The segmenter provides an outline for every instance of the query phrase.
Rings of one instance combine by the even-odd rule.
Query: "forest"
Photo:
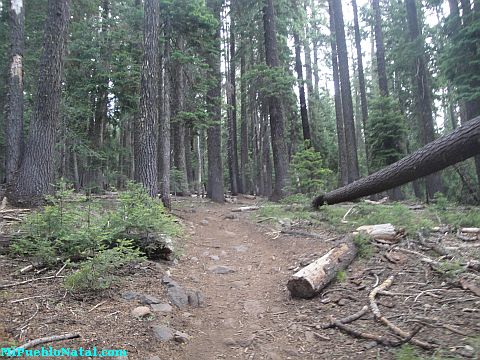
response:
[[[421,360],[477,358],[480,354],[480,8],[479,0],[205,0],[0,0],[0,161],[0,349],[2,356],[38,356],[51,345],[47,357],[95,355],[97,350],[120,359],[296,359],[337,358]],[[74,353],[54,352],[70,343]]]
[[[480,86],[478,57],[479,21],[476,7],[467,1],[379,2],[365,4],[309,1],[164,1],[80,1],[66,3],[42,1],[2,3],[0,36],[2,47],[0,62],[1,123],[5,129],[1,142],[1,172],[12,202],[30,202],[52,192],[52,185],[61,177],[79,189],[95,192],[124,188],[129,178],[143,183],[151,195],[159,193],[168,208],[170,193],[179,195],[206,194],[215,201],[223,201],[224,192],[261,195],[276,200],[293,193],[318,194],[349,183],[393,163],[480,115]],[[390,199],[432,199],[438,191],[451,200],[466,203],[479,203],[479,156],[407,185],[389,190]]]

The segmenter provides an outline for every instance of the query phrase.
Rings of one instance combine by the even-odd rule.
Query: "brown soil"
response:
[[[176,201],[174,213],[184,220],[189,235],[183,245],[183,252],[177,264],[148,262],[124,270],[120,282],[110,291],[88,296],[76,297],[66,293],[58,279],[38,281],[0,291],[0,344],[14,346],[35,338],[73,332],[80,334],[82,338],[51,344],[51,346],[114,348],[128,350],[128,359],[144,360],[156,355],[161,359],[215,360],[220,359],[395,359],[395,350],[347,335],[336,329],[321,330],[318,325],[329,321],[330,317],[342,318],[357,311],[368,303],[368,294],[375,285],[395,274],[395,280],[390,290],[393,296],[379,295],[378,302],[383,315],[407,332],[419,324],[425,326],[415,338],[429,342],[447,354],[475,358],[468,344],[472,337],[480,336],[480,298],[468,290],[463,290],[447,278],[436,273],[416,255],[398,252],[395,264],[387,260],[382,249],[369,260],[358,259],[348,268],[345,281],[332,283],[321,295],[311,300],[292,299],[286,287],[287,281],[296,268],[306,264],[330,248],[334,242],[279,234],[263,223],[259,225],[249,213],[236,213],[233,220],[231,210],[241,204],[218,205],[202,200],[186,200]],[[131,311],[139,303],[122,299],[122,292],[130,290],[155,296],[167,302],[166,290],[161,278],[167,273],[184,288],[202,291],[205,296],[205,305],[200,308],[175,309],[168,315],[155,315],[154,319],[140,321],[131,316]],[[28,263],[0,255],[0,284],[55,274],[55,270],[35,275],[15,275],[16,271]],[[190,336],[188,343],[162,342],[154,338],[151,327],[156,324],[165,324]],[[356,329],[397,340],[387,328],[375,321],[372,314],[368,314],[350,325]],[[207,269],[215,264],[233,267],[235,273],[215,274]],[[338,235],[328,229],[307,229],[331,240]],[[33,296],[37,297],[19,302],[12,301]],[[243,204],[253,204],[252,200],[242,200]],[[478,282],[478,272],[472,281]]]

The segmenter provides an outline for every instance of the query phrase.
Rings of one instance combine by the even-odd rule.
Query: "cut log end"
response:
[[[312,205],[314,209],[317,209],[326,203],[323,195],[320,195],[313,200]]]
[[[300,298],[308,299],[313,298],[316,294],[314,287],[311,282],[307,279],[303,278],[293,278],[288,281],[287,286],[288,289],[293,296]]]
[[[335,278],[337,272],[344,269],[352,262],[356,255],[357,250],[350,237],[348,237],[346,242],[342,243],[331,249],[322,256],[307,266],[295,273],[286,285],[292,297],[303,298],[311,298],[316,295]]]

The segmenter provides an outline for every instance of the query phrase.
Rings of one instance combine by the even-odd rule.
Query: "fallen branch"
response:
[[[36,346],[42,344],[59,341],[70,339],[79,338],[80,336],[79,334],[75,334],[69,333],[71,334],[58,335],[40,338],[33,340],[30,341],[16,348],[15,351],[16,352],[23,349],[23,350],[31,348]]]
[[[54,275],[38,278],[34,278],[26,280],[19,282],[1,285],[0,284],[0,289],[8,288],[26,284],[29,283],[37,281],[47,280],[57,278],[64,278],[64,276],[60,276],[59,274],[63,271],[66,266],[66,264],[65,264],[57,271],[58,272]]]
[[[355,207],[356,206],[352,206],[345,214],[342,219],[341,222],[344,223],[348,223],[348,221],[346,221],[346,218],[349,214]]]
[[[376,319],[382,323],[387,327],[394,333],[399,336],[404,340],[408,339],[412,344],[416,345],[425,349],[432,349],[434,346],[421,340],[413,339],[413,331],[409,333],[403,330],[394,324],[382,315],[379,309],[375,299],[376,296],[379,291],[384,291],[392,285],[394,278],[392,275],[381,284],[373,289],[369,294],[370,308]]]
[[[322,239],[322,241],[325,237],[321,235],[313,233],[309,233],[301,231],[287,230],[281,230],[280,233],[288,235],[296,236],[307,237],[318,239]]]
[[[260,209],[260,207],[256,206],[243,206],[245,207],[241,207],[234,209],[230,210],[233,212],[239,212],[252,211]]]
[[[367,305],[365,305],[362,309],[355,313],[346,317],[336,320],[337,321],[343,324],[348,324],[357,320],[364,316],[367,312],[368,313],[369,309]],[[326,329],[330,328],[335,327],[334,323],[330,322],[329,323],[325,323],[318,326],[322,329]]]

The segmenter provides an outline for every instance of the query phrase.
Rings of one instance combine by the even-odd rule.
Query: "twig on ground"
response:
[[[12,304],[21,302],[32,299],[37,298],[39,298],[47,296],[48,295],[35,295],[37,296],[32,296],[19,299],[15,300],[12,300],[11,302]]]
[[[335,320],[342,323],[343,324],[347,324],[355,321],[359,319],[365,315],[368,311],[369,310],[367,305],[364,306],[364,307],[357,312],[341,319]],[[335,325],[331,322],[327,323],[326,323],[319,325],[319,328],[324,329],[335,327]]]
[[[346,221],[346,218],[355,207],[356,206],[352,206],[345,214],[342,219],[341,222],[342,223],[348,223],[348,221]]]
[[[382,315],[380,311],[376,302],[375,298],[379,291],[385,290],[391,286],[393,282],[394,277],[390,276],[381,284],[373,289],[369,294],[370,308],[376,319],[382,323],[397,335],[401,337],[402,339],[406,339],[413,344],[426,349],[432,349],[434,346],[421,340],[413,339],[413,331],[409,333],[403,330],[394,324],[389,320]]]
[[[33,340],[30,341],[20,346],[15,349],[15,353],[22,349],[28,349],[38,345],[47,343],[52,342],[60,341],[70,339],[78,338],[81,336],[78,334],[74,334],[70,333],[68,334],[51,336],[47,337],[40,338]]]
[[[106,301],[103,301],[99,303],[93,307],[89,310],[88,309],[88,313],[89,313],[101,306],[105,304],[108,301],[104,300]]]

